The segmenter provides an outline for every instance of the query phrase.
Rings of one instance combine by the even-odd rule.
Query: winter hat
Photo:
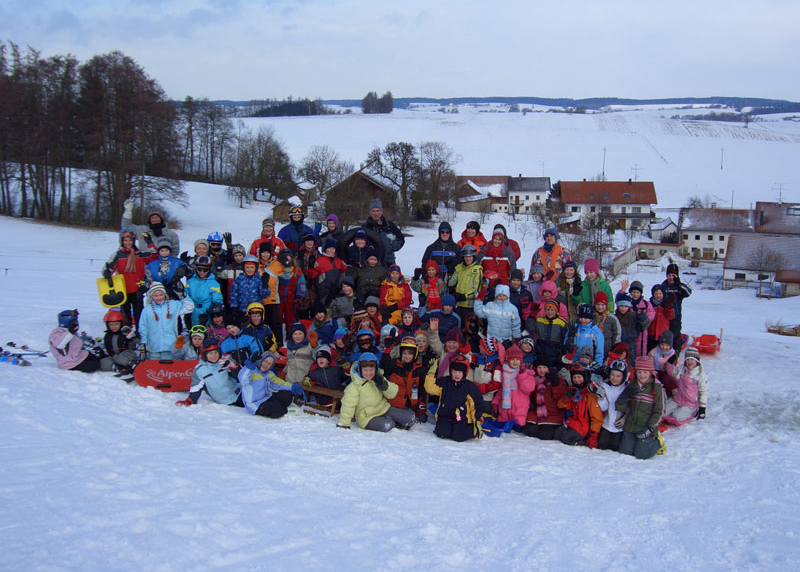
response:
[[[556,300],[552,299],[549,299],[545,304],[545,309],[548,307],[553,307],[556,311],[556,313],[558,313],[560,309],[559,304]]]
[[[628,345],[624,342],[621,341],[614,344],[613,345],[610,353],[612,353],[618,356],[623,352],[629,353]]]
[[[584,271],[588,273],[589,272],[593,272],[599,274],[600,270],[599,267],[599,263],[596,259],[590,258],[585,260],[584,265]]]
[[[477,232],[481,231],[480,230],[480,224],[476,221],[468,221],[470,222],[466,223],[466,228],[470,228],[475,230]]]
[[[441,303],[442,307],[447,306],[455,307],[456,303],[454,296],[450,294],[446,294],[448,295],[443,296],[441,300]]]
[[[304,242],[303,243],[310,240],[311,241],[316,242],[316,238],[313,233],[305,233],[302,235],[301,242]]]
[[[578,355],[578,360],[584,358],[588,358],[591,363],[594,357],[594,353],[591,346],[582,346]]]
[[[291,337],[295,331],[301,331],[306,336],[307,332],[305,325],[301,322],[295,322],[290,326],[287,336]]]
[[[654,362],[652,358],[645,356],[638,356],[635,361],[635,369],[637,370],[655,372]]]
[[[619,292],[615,297],[615,303],[617,307],[624,306],[632,307],[632,297],[628,294],[623,292]]]
[[[368,336],[370,339],[374,340],[374,333],[371,329],[367,328],[362,328],[357,331],[356,338],[357,339],[364,336]]]
[[[559,235],[558,230],[554,227],[550,227],[552,228],[548,228],[544,231],[543,238],[546,238],[547,234],[552,234],[556,239],[557,240],[559,239]]]
[[[679,275],[679,268],[677,264],[673,263],[667,265],[666,270],[666,275],[672,274]]]
[[[204,238],[200,238],[202,239],[195,240],[193,245],[195,250],[196,250],[197,246],[201,244],[204,244],[209,251],[210,249],[210,244],[208,240]]]
[[[664,343],[669,345],[671,347],[674,341],[674,336],[671,330],[666,330],[662,332],[658,339],[658,343],[660,344]]]
[[[501,237],[504,241],[506,237],[506,234],[503,228],[497,228],[497,227],[493,230],[492,234],[492,238],[493,237],[497,235],[501,236]]]
[[[160,251],[163,247],[169,249],[172,253],[172,244],[169,239],[165,237],[160,237],[162,238],[157,238],[154,242],[154,246],[156,247],[156,251]]]
[[[260,243],[258,248],[259,254],[259,255],[264,252],[268,252],[271,253],[272,251],[272,243],[268,241],[267,241]]]
[[[582,387],[586,385],[590,379],[591,375],[589,370],[582,364],[577,362],[570,365],[569,372],[570,370],[570,378],[575,386]],[[577,375],[581,375],[583,380],[582,383],[578,384],[574,383],[574,377]]]
[[[519,279],[519,280],[523,280],[523,273],[521,269],[517,268],[516,268],[510,272],[510,280]]]
[[[322,301],[318,299],[313,303],[311,311],[312,317],[318,313],[327,313],[327,309],[325,305]]]
[[[369,306],[373,306],[378,307],[380,306],[380,299],[375,296],[368,296],[366,299],[364,304],[365,308]]]
[[[353,288],[355,288],[355,283],[353,277],[346,275],[341,277],[340,285],[344,285],[346,284]]]
[[[365,309],[358,309],[360,310],[355,310],[351,316],[351,325],[356,324],[360,324],[364,320],[368,320],[369,316]]]
[[[475,246],[471,244],[465,244],[461,249],[461,256],[464,257],[469,256],[473,256],[473,257],[477,255],[477,250]]]
[[[345,338],[347,335],[347,331],[345,328],[339,327],[335,332],[333,338],[335,340]]]
[[[523,359],[523,353],[517,344],[512,344],[506,351],[506,362],[512,359]]]
[[[497,346],[499,342],[496,338],[490,337],[485,338],[481,338],[479,344],[481,353],[486,356],[494,355],[498,353]]]
[[[377,365],[378,360],[376,356],[376,355],[371,352],[363,352],[359,358],[359,363],[369,362],[373,362]]]
[[[521,349],[522,344],[529,344],[532,348],[536,345],[532,337],[528,337],[526,336],[521,339],[519,343],[520,349]]]
[[[421,330],[417,330],[414,334],[414,337],[416,341],[427,341],[427,335],[425,331]]]
[[[377,208],[382,210],[382,203],[380,199],[379,198],[375,198],[370,201],[369,205],[369,209],[372,210],[372,209]]]
[[[401,274],[402,274],[402,272],[400,266],[396,264],[391,264],[390,266],[389,264],[388,272],[389,274],[396,271],[397,272]]]
[[[339,228],[339,220],[337,215],[335,214],[329,214],[326,218],[326,222],[333,220],[337,229]]]
[[[700,357],[699,351],[694,347],[690,347],[685,350],[684,361],[689,358],[694,359],[699,363],[701,362]]]
[[[337,246],[337,242],[336,240],[332,238],[327,238],[329,239],[326,239],[323,245],[323,251],[325,251],[329,249],[330,248],[336,248]]]
[[[661,284],[654,284],[651,288],[651,295],[652,295],[657,291],[661,291],[663,294],[663,288]]]
[[[275,223],[273,219],[271,218],[266,218],[262,220],[262,228],[269,227],[274,227]]]
[[[623,379],[627,375],[628,369],[627,363],[623,360],[617,360],[612,361],[609,365],[609,371],[619,371],[623,373]]]
[[[535,264],[531,266],[530,274],[538,273],[541,274],[544,274],[544,269],[542,265],[540,264]]]
[[[443,221],[439,224],[438,231],[441,234],[442,231],[449,231],[452,235],[452,228],[448,221]]]
[[[167,293],[165,287],[161,282],[153,282],[150,287],[147,293],[148,297],[152,297],[152,294],[157,291],[162,291],[166,297]]]
[[[368,237],[366,231],[362,228],[358,228],[354,233],[353,238],[356,239],[365,239],[365,241]]]
[[[408,314],[412,315],[413,316],[415,312],[414,308],[410,306],[408,306],[400,309],[401,315],[402,316]]]
[[[585,304],[580,304],[577,310],[577,314],[578,318],[584,318],[593,319],[594,313],[592,306]]]
[[[261,355],[256,361],[255,364],[257,369],[260,370],[261,366],[266,359],[273,358],[273,366],[275,362],[275,356],[272,352],[268,351],[264,351]]]
[[[467,361],[467,359],[462,356],[456,356],[450,360],[449,367],[449,371],[460,371],[466,377],[469,368],[469,364]]]
[[[246,254],[246,250],[243,245],[237,243],[232,246],[231,251],[231,255],[236,254],[237,252],[242,254],[244,255]]]
[[[500,295],[504,295],[508,297],[510,297],[510,290],[508,285],[500,284],[495,289],[495,298]]]
[[[448,331],[446,336],[445,341],[455,341],[461,343],[460,337],[460,333],[458,328],[454,327]]]
[[[551,280],[547,280],[542,282],[539,288],[540,293],[543,293],[548,290],[551,294],[551,299],[555,299],[558,294],[558,288],[555,282]]]
[[[636,280],[631,283],[629,287],[629,291],[637,290],[641,293],[643,293],[644,289],[643,285],[640,281]]]
[[[602,303],[608,305],[608,297],[606,293],[601,291],[598,291],[595,295],[593,303],[595,305],[599,303]]]
[[[329,362],[332,360],[330,351],[328,346],[321,346],[317,350],[315,356],[315,360],[321,357],[326,358]]]

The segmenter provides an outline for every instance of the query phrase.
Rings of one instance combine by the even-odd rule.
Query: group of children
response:
[[[191,406],[205,393],[218,403],[241,406],[256,416],[280,417],[291,408],[292,399],[312,385],[343,391],[338,427],[349,428],[354,417],[362,429],[386,431],[435,418],[435,435],[460,442],[482,436],[487,418],[532,437],[651,458],[663,445],[659,434],[663,422],[678,425],[705,415],[708,382],[695,349],[682,349],[680,330],[681,303],[692,291],[680,281],[677,265],[669,265],[665,282],[654,285],[647,301],[642,283],[624,281],[615,296],[594,259],[585,260],[583,279],[568,252],[557,243],[558,231],[548,228],[543,245],[534,254],[528,280],[516,265],[520,249],[499,224],[486,242],[476,221],[469,222],[456,244],[449,223],[440,224],[438,240],[429,246],[413,279],[407,281],[399,265],[378,260],[381,249],[363,229],[350,233],[352,243],[343,245],[337,217],[329,215],[323,234],[304,225],[302,211],[294,211],[289,224],[276,237],[272,220],[267,218],[248,255],[227,233],[196,241],[194,257],[174,258],[169,237],[144,230],[137,236],[149,242],[146,256],[136,249],[137,230],[122,230],[119,248],[106,271],[124,273],[132,297],[147,290],[143,303],[107,312],[103,357],[86,353],[77,334],[77,312],[63,312],[49,342],[61,368],[88,371],[132,368],[143,354],[152,359],[198,359],[189,396],[178,403]],[[148,220],[159,229],[160,215],[153,213]],[[288,248],[279,235],[293,237]]]

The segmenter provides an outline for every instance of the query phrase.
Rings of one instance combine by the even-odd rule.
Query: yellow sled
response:
[[[108,308],[112,308],[120,306],[126,302],[127,298],[125,280],[123,275],[118,274],[108,278],[97,278],[97,286],[100,299],[102,305]]]

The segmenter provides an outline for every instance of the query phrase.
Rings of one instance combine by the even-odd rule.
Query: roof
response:
[[[507,185],[509,193],[516,192],[540,192],[545,193],[549,192],[551,188],[550,179],[549,177],[509,177]]]
[[[493,176],[483,175],[458,175],[456,178],[456,187],[459,187],[469,181],[471,181],[478,185],[489,185],[500,184],[507,187],[509,177],[506,175]]]
[[[775,277],[775,281],[785,283],[800,283],[800,270],[781,270],[776,273]]]
[[[766,269],[755,267],[759,264],[754,262],[753,258],[758,256],[762,247],[765,253],[773,252],[782,254],[782,262],[780,270],[791,270],[800,271],[800,236],[782,236],[751,233],[753,234],[732,234],[729,238],[724,268],[729,268],[758,271]]]
[[[482,194],[477,194],[471,196],[458,198],[458,201],[462,203],[469,202],[473,202],[481,200],[489,200],[490,198],[489,196]]]
[[[561,202],[567,204],[593,204],[650,205],[657,204],[657,199],[654,184],[651,182],[627,180],[629,181],[560,181]]]
[[[677,226],[669,216],[668,218],[658,219],[650,222],[649,226],[650,230],[655,231],[662,231],[666,229],[671,225]]]
[[[719,232],[738,232],[742,233],[753,232],[755,227],[754,212],[748,209],[726,209],[704,208],[683,208],[679,217],[681,229],[704,230]]]
[[[762,233],[781,234],[800,234],[800,203],[787,203],[757,202],[755,212],[756,232]]]

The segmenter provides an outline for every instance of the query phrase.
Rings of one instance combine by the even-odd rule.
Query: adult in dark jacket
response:
[[[141,240],[142,238],[142,244],[149,244],[154,243],[159,239],[164,239],[169,241],[172,253],[176,254],[180,252],[180,242],[177,233],[167,227],[167,222],[159,211],[153,211],[148,214],[148,223],[144,225],[135,225],[132,220],[134,203],[134,199],[127,199],[124,203],[124,208],[121,228],[133,229]]]
[[[673,335],[673,347],[677,353],[681,350],[682,342],[681,338],[682,320],[682,303],[683,299],[688,298],[692,293],[692,288],[686,284],[681,282],[679,275],[679,269],[677,265],[673,263],[668,265],[666,271],[666,278],[662,283],[662,287],[665,298],[673,300],[674,317],[669,322],[669,328]]]
[[[305,217],[302,207],[295,206],[290,209],[289,213],[290,223],[282,228],[277,237],[281,239],[287,248],[295,252],[302,247],[302,239],[306,234],[310,234],[314,235],[318,234],[318,228],[316,233],[303,222]]]
[[[382,202],[376,198],[369,203],[370,214],[363,226],[379,235],[385,246],[386,256],[382,262],[385,266],[396,263],[395,253],[401,249],[404,245],[405,239],[403,234],[397,225],[385,218],[382,207]]]
[[[457,243],[453,241],[452,234],[452,226],[445,221],[440,223],[438,230],[439,235],[437,240],[430,244],[426,249],[421,262],[421,267],[425,267],[428,260],[432,260],[437,263],[442,273],[451,276],[460,257],[460,248]]]

